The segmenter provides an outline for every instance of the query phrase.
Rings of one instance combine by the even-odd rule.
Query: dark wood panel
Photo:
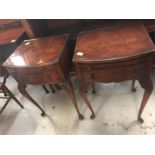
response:
[[[49,20],[44,20],[44,25],[45,23],[48,30],[48,34],[51,35],[63,33],[71,33],[72,38],[75,38],[79,32],[87,30],[112,26],[128,23],[130,22],[141,21],[143,22],[145,26],[149,33],[150,32],[155,31],[155,20],[148,20],[142,19],[144,20],[135,19],[137,20],[129,19],[58,19],[52,20],[53,19]]]

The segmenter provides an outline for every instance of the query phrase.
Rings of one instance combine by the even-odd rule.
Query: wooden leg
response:
[[[45,85],[42,85],[43,89],[44,89],[46,94],[50,93],[49,92]]]
[[[151,94],[153,89],[153,85],[151,80],[149,76],[144,77],[146,78],[142,78],[138,79],[139,82],[142,88],[145,89],[143,97],[139,110],[138,117],[138,122],[139,120],[142,124],[144,122],[142,118],[141,117],[142,113],[147,102]]]
[[[93,81],[91,84],[92,88],[92,92],[93,94],[96,93],[95,87],[95,83]]]
[[[22,95],[24,96],[30,101],[37,107],[41,110],[42,114],[41,112],[41,116],[45,116],[45,112],[37,102],[27,93],[26,89],[26,85],[20,84],[18,84],[18,88]]]
[[[135,80],[132,80],[132,85],[131,90],[132,92],[136,92],[135,81],[137,80],[133,79]]]
[[[5,85],[4,88],[4,89],[11,98],[22,108],[25,108],[23,106],[12,93]]]
[[[85,86],[84,82],[79,82],[79,92],[81,96],[85,103],[88,107],[92,113],[93,114],[89,117],[92,119],[96,118],[95,117],[95,114],[93,109],[90,103],[89,102],[87,97],[85,93],[85,87],[83,86]]]
[[[51,89],[52,93],[55,93],[55,89],[53,88],[52,84],[49,84],[49,85]]]
[[[0,111],[0,115],[2,113],[8,104],[11,98],[12,97],[9,97],[5,104],[3,106]]]
[[[10,76],[8,74],[4,76],[3,85],[5,86],[7,78]],[[7,92],[4,90],[4,96],[8,96]]]
[[[80,120],[83,120],[84,118],[85,117],[81,114],[80,113],[76,100],[74,92],[71,81],[70,80],[69,78],[68,80],[64,85],[66,90],[70,96],[74,105],[75,108],[78,114]]]
[[[6,92],[4,92],[4,96],[8,96]]]

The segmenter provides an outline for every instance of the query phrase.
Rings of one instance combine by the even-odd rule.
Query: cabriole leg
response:
[[[24,96],[30,101],[37,107],[41,110],[42,114],[41,112],[41,116],[45,116],[45,112],[44,111],[38,103],[27,93],[26,89],[26,85],[22,84],[18,84],[18,88],[22,95]]]
[[[132,85],[131,90],[132,92],[136,92],[135,81],[137,80],[133,79],[135,80],[132,80]]]
[[[139,109],[138,118],[138,122],[139,120],[142,124],[144,122],[142,118],[141,117],[143,111],[145,106],[146,106],[146,104],[151,94],[153,89],[153,85],[151,80],[149,76],[146,76],[146,77],[138,79],[139,82],[141,86],[144,90],[143,98]]]
[[[70,96],[74,105],[77,112],[80,120],[83,120],[84,118],[84,116],[80,113],[77,103],[74,92],[71,81],[70,80],[69,78],[68,80],[64,85],[66,90]]]
[[[85,83],[83,82],[79,82],[79,92],[81,96],[84,101],[84,102],[88,107],[92,113],[93,114],[89,117],[92,119],[94,119],[95,118],[95,114],[93,109],[87,98],[86,94],[85,93],[85,87],[84,89]]]

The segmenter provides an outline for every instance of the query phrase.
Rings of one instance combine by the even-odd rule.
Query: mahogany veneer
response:
[[[127,80],[133,80],[132,90],[134,91],[134,84],[135,80],[138,80],[140,84],[145,90],[139,111],[138,116],[139,121],[143,122],[141,115],[146,104],[152,92],[153,87],[152,82],[150,78],[150,72],[152,67],[153,53],[155,51],[155,47],[146,30],[142,23],[132,23],[128,24],[122,25],[101,29],[97,29],[92,31],[81,32],[78,36],[74,53],[73,60],[74,64],[75,64],[78,75],[80,82],[79,91],[82,97],[89,108],[92,112],[91,119],[95,118],[95,114],[86,96],[84,91],[85,87],[88,83],[97,82],[119,82]]]
[[[79,119],[83,119],[83,117],[80,113],[77,105],[72,86],[72,84],[69,78],[69,71],[71,66],[72,60],[73,51],[70,50],[69,34],[65,34],[61,35],[49,37],[34,39],[24,41],[15,51],[5,62],[3,65],[8,70],[10,74],[14,76],[18,83],[18,87],[21,93],[26,97],[41,110],[42,114],[40,115],[44,116],[45,114],[44,110],[40,107],[38,103],[29,95],[25,89],[27,84],[37,85],[44,84],[53,84],[62,83],[65,87],[71,98],[78,114],[79,115]]]

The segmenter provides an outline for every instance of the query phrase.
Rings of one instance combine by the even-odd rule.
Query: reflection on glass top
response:
[[[12,59],[12,63],[17,65],[18,66],[22,66],[26,65],[25,62],[21,56],[14,56],[16,57],[12,56],[11,61]]]
[[[18,66],[20,67],[37,65],[47,63],[51,63],[57,60],[58,59],[60,54],[63,50],[69,35],[57,35],[59,36],[48,37],[37,39],[27,40],[22,43],[13,53],[5,62],[3,65],[6,66]]]

